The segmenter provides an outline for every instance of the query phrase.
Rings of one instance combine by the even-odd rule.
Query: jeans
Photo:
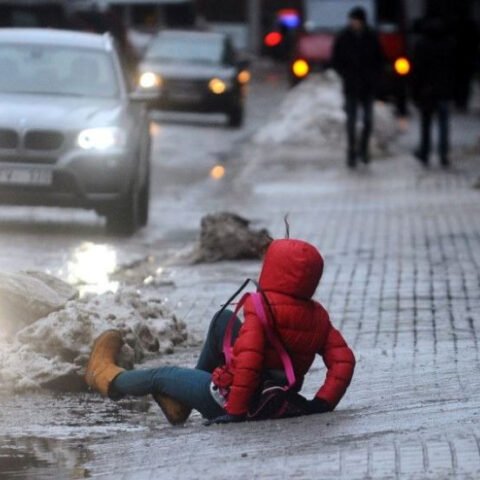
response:
[[[357,146],[356,131],[358,108],[360,107],[363,112],[363,126],[359,151],[360,155],[366,160],[368,160],[369,143],[373,125],[373,96],[369,95],[364,95],[346,94],[346,99],[345,108],[347,116],[347,129],[348,151],[349,161],[354,163],[357,152]]]
[[[150,394],[165,394],[177,400],[183,404],[200,412],[203,417],[209,419],[225,414],[224,410],[213,398],[210,391],[211,373],[218,367],[224,364],[223,345],[223,340],[228,322],[234,313],[226,309],[220,314],[216,314],[211,321],[207,336],[195,369],[170,366],[149,369],[126,371],[118,375],[112,385],[114,392],[123,395],[143,396]],[[241,325],[240,319],[236,318],[234,324],[232,341],[237,338]]]
[[[421,111],[421,141],[419,151],[420,156],[424,158],[427,162],[431,149],[431,128],[433,117],[436,114],[438,118],[439,136],[439,146],[438,146],[440,158],[443,163],[448,162],[449,146],[449,105],[447,101],[440,101],[435,107],[423,109]]]

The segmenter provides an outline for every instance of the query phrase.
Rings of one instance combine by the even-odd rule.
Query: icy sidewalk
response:
[[[170,428],[150,401],[103,402],[97,395],[61,396],[47,404],[37,397],[0,398],[3,412],[9,412],[3,426],[11,437],[9,462],[23,456],[29,460],[28,478],[76,478],[93,477],[121,479],[190,478],[411,479],[480,478],[480,369],[478,327],[480,319],[480,192],[470,188],[479,171],[473,159],[458,158],[452,171],[422,170],[407,156],[380,159],[368,167],[349,173],[343,166],[343,147],[307,148],[301,145],[248,146],[228,164],[226,177],[209,189],[192,196],[191,209],[184,212],[185,204],[163,214],[163,222],[192,225],[197,214],[229,209],[256,221],[256,226],[268,228],[275,236],[283,236],[283,214],[290,212],[291,234],[317,244],[326,258],[325,274],[317,295],[355,350],[358,362],[353,383],[337,410],[331,414],[288,420],[205,428],[197,414],[182,428]],[[194,334],[204,334],[211,316],[246,277],[256,277],[260,263],[248,261],[189,266],[176,264],[160,271],[158,294]],[[319,361],[306,380],[305,393],[311,396],[324,378],[325,370]],[[192,366],[198,349],[158,361]]]
[[[358,366],[352,385],[335,413],[311,418],[203,430],[190,423],[184,432],[182,454],[163,439],[152,440],[157,456],[156,464],[147,469],[178,478],[294,478],[477,478],[480,474],[480,372],[478,327],[480,320],[480,193],[470,187],[479,170],[472,160],[460,159],[451,171],[423,170],[406,155],[380,161],[352,173],[344,170],[342,153],[283,148],[274,150],[254,148],[248,152],[249,163],[233,182],[243,193],[243,202],[233,193],[238,213],[252,217],[279,237],[283,235],[283,213],[290,212],[292,235],[314,242],[326,256],[325,275],[317,294],[356,351]],[[260,264],[254,262],[177,267],[172,273],[178,288],[169,299],[189,327],[199,332],[205,329],[211,316],[245,276],[256,276]],[[324,368],[318,363],[306,382],[306,393],[312,394],[324,378]],[[201,438],[208,443],[198,450],[197,441]],[[218,450],[226,461],[216,461]]]

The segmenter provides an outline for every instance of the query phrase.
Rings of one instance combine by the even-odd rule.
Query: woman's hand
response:
[[[210,426],[216,424],[221,424],[236,423],[241,422],[245,420],[245,416],[243,415],[234,415],[226,414],[209,420],[204,423],[205,426]]]

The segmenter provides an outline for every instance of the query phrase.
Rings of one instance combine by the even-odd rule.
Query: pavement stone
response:
[[[340,155],[299,149],[263,150],[250,147],[242,158],[249,158],[237,171],[232,183],[234,191],[215,206],[217,210],[230,208],[253,219],[279,237],[283,235],[283,215],[289,211],[292,235],[315,243],[325,256],[326,271],[317,295],[354,349],[359,363],[350,389],[334,413],[313,418],[211,429],[204,445],[200,450],[194,437],[186,439],[189,467],[182,461],[178,467],[164,465],[152,470],[180,478],[235,478],[467,478],[480,478],[480,363],[479,359],[480,285],[480,192],[471,188],[479,169],[472,158],[459,157],[451,170],[422,169],[410,158],[399,154],[353,172],[344,171]],[[244,277],[258,275],[259,262],[225,263],[210,265],[174,267],[169,272],[177,287],[168,299],[191,329],[202,334],[211,316]],[[317,361],[305,385],[306,394],[312,394],[323,380],[324,366]],[[216,454],[221,452],[221,466],[217,465]]]
[[[345,170],[341,152],[313,151],[300,145],[265,149],[251,145],[244,139],[223,160],[228,174],[217,183],[206,175],[204,182],[180,192],[171,184],[171,190],[179,194],[164,207],[160,200],[155,204],[154,215],[162,217],[162,228],[190,240],[203,214],[218,210],[234,210],[280,237],[284,234],[283,215],[290,212],[291,234],[317,244],[325,258],[325,274],[316,296],[328,309],[332,319],[355,350],[358,364],[352,385],[335,412],[296,419],[204,428],[198,413],[182,428],[171,428],[151,405],[129,400],[115,404],[90,394],[42,398],[37,396],[0,398],[2,410],[9,413],[2,424],[11,437],[0,441],[0,464],[16,472],[14,478],[79,478],[148,479],[167,478],[190,479],[433,479],[480,479],[480,214],[480,191],[470,188],[480,172],[474,158],[456,152],[452,170],[422,169],[409,157],[398,153],[352,172]],[[203,335],[213,314],[246,277],[256,277],[261,263],[246,261],[192,266],[169,262],[164,264],[160,280],[172,280],[176,287],[162,286],[159,292],[197,336]],[[319,359],[306,379],[304,393],[310,397],[322,382],[326,371]],[[190,349],[160,362],[194,365],[197,349]],[[92,437],[86,438],[78,433],[86,423]],[[170,244],[168,238],[158,241],[158,249]],[[18,460],[31,455],[30,463]]]

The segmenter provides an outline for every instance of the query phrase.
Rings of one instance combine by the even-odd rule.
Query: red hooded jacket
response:
[[[266,294],[274,314],[276,331],[291,357],[297,380],[296,388],[300,390],[305,375],[313,363],[316,354],[321,355],[328,370],[324,383],[315,396],[326,401],[333,410],[344,394],[354,373],[355,357],[340,333],[332,326],[327,311],[317,302],[311,299],[323,273],[323,259],[315,247],[305,242],[297,240],[276,240],[268,247],[259,281],[260,286]],[[234,345],[232,362],[230,366],[232,381],[225,409],[231,415],[241,415],[246,413],[251,399],[259,386],[263,371],[270,369],[283,369],[281,360],[274,349],[267,341],[261,322],[257,317],[251,301],[247,301],[244,310],[245,320]]]

